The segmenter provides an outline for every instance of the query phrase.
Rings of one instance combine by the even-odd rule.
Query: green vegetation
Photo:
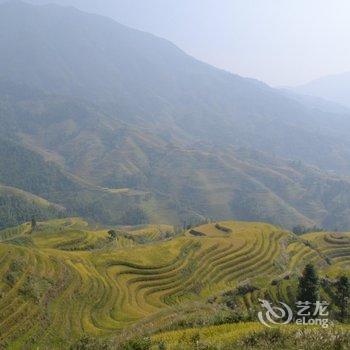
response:
[[[350,228],[349,204],[350,200],[350,119],[346,112],[326,112],[295,100],[259,82],[233,75],[197,61],[165,40],[120,25],[104,18],[57,6],[34,7],[20,1],[0,3],[0,349],[33,349],[210,350],[268,348],[349,349],[350,233],[336,232]],[[256,319],[260,299],[294,305],[297,299],[313,301],[319,298],[330,303],[330,317],[336,325],[327,331],[316,327],[305,330],[292,325],[267,331]],[[251,222],[220,221],[229,218]]]
[[[337,292],[336,290],[338,304],[340,308],[340,318],[342,322],[346,322],[348,317],[348,312],[350,296],[350,285],[349,278],[346,276],[341,276],[337,282],[336,281],[336,286]]]
[[[296,225],[298,226],[293,227],[292,232],[297,235],[300,235],[312,232],[321,232],[325,230],[316,226],[310,227],[305,227],[300,225]]]
[[[65,208],[51,203],[41,198],[20,190],[11,187],[1,186],[0,184],[0,229],[3,229],[7,227],[12,227],[25,222],[30,221],[34,216],[40,220],[45,220],[57,217],[63,217],[67,215]]]
[[[110,224],[130,224],[135,225],[148,222],[148,217],[138,205],[148,202],[143,193],[114,192],[107,189],[90,184],[68,173],[55,163],[46,161],[43,157],[15,142],[0,137],[0,224],[0,228],[11,227],[29,221],[33,217],[43,220],[71,215],[80,215],[95,221]]]
[[[342,301],[347,296],[347,284],[344,278],[339,279],[350,264],[350,234],[344,233],[335,235],[327,232],[307,234],[301,238],[291,233],[267,224],[236,222],[211,223],[193,228],[202,235],[193,236],[190,230],[182,234],[171,233],[171,227],[163,225],[149,225],[108,229],[93,228],[82,219],[73,218],[43,222],[37,221],[33,231],[30,222],[16,228],[0,231],[0,305],[2,312],[0,316],[0,345],[19,349],[25,344],[35,347],[66,348],[70,346],[83,349],[98,344],[103,348],[124,344],[134,344],[135,329],[141,337],[151,338],[151,348],[158,345],[170,347],[167,332],[174,332],[191,344],[191,338],[205,343],[220,340],[225,344],[232,339],[222,330],[241,330],[237,341],[249,331],[262,330],[255,322],[260,297],[276,302],[280,300],[293,304],[298,292],[298,277],[305,265],[304,260],[311,261],[318,270],[320,277],[319,291],[323,300],[327,300],[332,304],[331,318],[342,320],[344,305]],[[313,243],[305,246],[304,239]],[[326,258],[331,259],[331,265],[326,262]],[[192,335],[182,337],[187,332]],[[204,334],[211,334],[210,339]]]
[[[283,349],[288,350],[302,349],[321,350],[335,350],[333,349],[345,350],[349,348],[350,344],[350,332],[348,328],[344,329],[340,328],[320,329],[315,328],[311,329],[299,328],[291,326],[269,329],[263,328],[260,324],[254,323],[242,323],[237,325],[229,325],[206,327],[198,329],[190,329],[183,331],[170,332],[157,335],[152,338],[154,344],[164,344],[163,348],[170,350],[194,350],[198,349],[219,350],[250,350],[259,349],[264,350],[268,349],[277,350]],[[157,349],[156,345],[151,349]]]
[[[298,290],[297,300],[303,302],[309,302],[312,306],[319,298],[319,277],[318,277],[314,267],[312,264],[307,264],[303,271],[302,275],[299,279],[299,283]],[[310,309],[313,310],[313,308]]]
[[[0,184],[17,188],[38,196],[65,208],[69,216],[79,216],[108,225],[131,225],[147,223],[166,223],[195,226],[207,218],[214,220],[233,218],[237,220],[262,221],[290,229],[296,226],[343,230],[350,228],[350,181],[338,175],[350,173],[349,156],[350,149],[349,118],[346,114],[329,113],[287,97],[264,84],[221,71],[197,61],[166,41],[92,15],[88,16],[68,8],[34,7],[24,3],[11,1],[0,5],[0,20],[1,26],[0,51],[6,54],[0,64]],[[23,223],[33,215],[33,209],[17,208],[17,203],[8,202],[9,211],[0,214],[7,226]],[[13,59],[19,53],[29,62],[37,62],[34,66]],[[40,43],[33,38],[39,31],[41,35]],[[37,214],[40,219],[56,217]],[[80,47],[86,48],[86,54],[81,56]],[[334,169],[334,174],[320,170]],[[31,211],[30,215],[19,215]]]

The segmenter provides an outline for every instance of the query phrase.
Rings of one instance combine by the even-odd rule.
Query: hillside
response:
[[[225,147],[229,144],[253,148],[286,158],[299,159],[326,169],[350,174],[349,151],[349,117],[344,115],[334,115],[309,109],[262,83],[251,79],[247,79],[216,69],[189,56],[169,42],[145,33],[125,27],[108,18],[84,13],[75,9],[58,6],[34,6],[18,1],[2,4],[0,14],[1,32],[6,33],[0,40],[0,50],[5,53],[0,59],[0,75],[2,79],[23,84],[47,92],[93,101],[100,111],[106,112],[110,120],[127,122],[140,130],[146,129],[162,140],[170,140],[187,144],[205,140]],[[24,57],[33,64],[29,65],[23,61]]]
[[[348,213],[349,193],[349,181],[320,171],[304,164],[288,161],[262,153],[234,147],[224,149],[203,144],[185,147],[175,141],[159,139],[152,131],[141,130],[122,122],[111,121],[106,114],[97,111],[95,107],[76,99],[47,95],[29,88],[3,82],[0,111],[0,118],[3,122],[0,128],[7,139],[0,139],[0,182],[5,185],[19,188],[66,207],[69,213],[80,215],[104,223],[125,224],[125,212],[138,208],[142,209],[150,222],[179,224],[200,222],[206,218],[217,218],[228,219],[232,217],[242,220],[262,220],[290,228],[296,225],[311,226],[315,225],[341,229],[350,226]]]
[[[340,74],[332,75],[320,78],[312,81],[306,84],[292,88],[291,89],[297,92],[302,94],[314,96],[322,98],[326,100],[332,101],[345,106],[350,107],[350,72]]]
[[[287,228],[297,225],[344,229],[349,228],[350,165],[349,116],[347,110],[317,105],[296,99],[255,80],[247,79],[216,69],[189,56],[166,40],[121,25],[110,19],[59,6],[33,6],[20,1],[0,4],[0,50],[4,53],[0,58],[0,135],[6,144],[0,152],[0,183],[23,190],[65,207],[70,215],[77,215],[106,224],[170,223],[179,225],[196,224],[208,218],[267,221]]]
[[[0,185],[0,229],[3,229],[7,227],[12,227],[24,222],[30,221],[33,217],[39,220],[45,220],[57,217],[63,217],[67,215],[67,212],[65,208],[51,203],[44,199],[33,195],[30,193],[14,188]]]
[[[35,0],[0,0],[0,350],[260,350],[300,349],[317,350],[350,350],[350,125],[349,74],[328,77],[294,89],[277,89],[255,79],[246,78],[214,67],[191,56],[168,40],[123,25],[109,18],[54,4],[34,6]],[[282,41],[265,43],[265,30],[257,48],[280,58],[278,51]],[[273,11],[266,18],[258,11],[252,25],[280,26],[281,22],[272,23]],[[297,317],[298,301],[310,304],[312,312],[302,320]],[[252,40],[241,40],[235,48],[251,49]],[[234,32],[246,23],[239,10],[239,22],[234,21]],[[249,55],[255,65],[266,66],[254,55]],[[274,327],[264,324],[262,317]],[[226,55],[216,51],[209,54]]]
[[[292,302],[295,295],[295,285],[297,276],[306,263],[312,261],[326,278],[321,297],[329,301],[333,297],[331,279],[349,270],[349,234],[321,233],[309,234],[299,237],[268,224],[236,222],[223,222],[204,225],[176,235],[167,228],[155,227],[142,227],[138,231],[125,229],[116,233],[116,238],[110,239],[107,230],[95,230],[82,220],[76,218],[39,223],[34,232],[29,233],[26,225],[10,230],[0,231],[0,285],[1,289],[0,342],[14,349],[20,348],[24,345],[57,348],[65,347],[85,334],[97,337],[116,337],[125,328],[132,332],[133,326],[153,332],[181,327],[186,321],[188,326],[229,314],[233,301],[235,312],[244,315],[257,303],[259,297]],[[154,240],[136,240],[144,235]],[[169,232],[165,235],[152,234],[158,232]]]
[[[39,219],[45,219],[70,215],[80,215],[90,219],[108,224],[138,224],[137,218],[133,219],[133,211],[137,210],[140,203],[147,202],[147,193],[127,190],[120,191],[112,191],[89,183],[69,173],[54,162],[45,160],[43,156],[15,142],[0,138],[0,188],[7,188],[6,192],[0,192],[2,205],[1,212],[1,227],[12,226],[25,222],[34,215]],[[56,205],[61,207],[60,211],[55,209]],[[49,205],[47,201],[55,204]]]

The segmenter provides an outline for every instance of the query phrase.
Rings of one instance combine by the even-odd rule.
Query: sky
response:
[[[26,0],[38,4],[51,2],[74,6],[86,11],[108,16],[128,26],[149,32],[172,41],[192,56],[216,66],[240,75],[259,79],[273,86],[295,86],[323,76],[350,71],[350,0],[345,0]]]

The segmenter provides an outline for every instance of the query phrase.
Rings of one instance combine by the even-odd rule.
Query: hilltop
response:
[[[95,337],[116,337],[135,327],[153,332],[175,329],[183,324],[194,325],[232,313],[246,317],[261,297],[273,300],[283,300],[290,303],[294,301],[297,276],[306,263],[312,261],[325,279],[322,285],[322,299],[333,300],[331,279],[349,270],[349,255],[350,235],[346,233],[321,232],[298,236],[268,224],[230,221],[203,225],[182,233],[165,226],[149,226],[117,228],[115,237],[111,238],[108,230],[89,226],[84,220],[73,218],[38,223],[33,232],[28,224],[0,232],[0,284],[2,292],[0,302],[2,312],[0,317],[1,343],[19,349],[23,344],[55,348],[65,347],[85,334]]]
[[[331,75],[319,78],[312,81],[303,85],[292,88],[291,89],[296,92],[307,95],[314,96],[325,99],[326,100],[335,102],[348,108],[350,108],[350,72],[346,72],[344,73]]]

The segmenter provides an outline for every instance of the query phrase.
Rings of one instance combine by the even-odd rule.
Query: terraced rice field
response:
[[[65,348],[71,342],[85,334],[101,337],[109,337],[132,325],[159,324],[172,317],[183,307],[189,313],[200,308],[211,308],[205,301],[210,297],[249,283],[257,288],[240,296],[239,303],[248,310],[255,306],[259,297],[266,296],[278,300],[292,300],[294,295],[293,285],[289,282],[289,276],[301,270],[307,261],[313,260],[325,272],[335,274],[350,263],[350,235],[326,233],[309,234],[301,238],[270,225],[258,223],[226,222],[204,225],[175,236],[163,232],[173,232],[170,226],[149,226],[134,228],[122,228],[129,233],[110,240],[107,229],[93,230],[81,219],[73,218],[42,223],[32,232],[29,224],[10,230],[0,231],[0,345],[21,349],[24,345],[55,348]],[[131,239],[132,235],[145,238],[144,243]]]
[[[140,226],[136,226],[132,227],[132,226],[123,227],[123,229],[129,233],[134,236],[138,236],[144,237],[151,241],[156,241],[160,239],[169,237],[173,235],[174,235],[174,229],[172,226],[168,225],[142,225]]]
[[[323,257],[328,261],[328,265],[326,270],[327,274],[332,275],[336,275],[338,271],[348,271],[350,267],[350,233],[329,233],[325,233],[315,234],[315,233],[304,235],[304,239],[313,242],[313,243],[320,254]],[[315,259],[313,260],[319,263],[319,259]]]

